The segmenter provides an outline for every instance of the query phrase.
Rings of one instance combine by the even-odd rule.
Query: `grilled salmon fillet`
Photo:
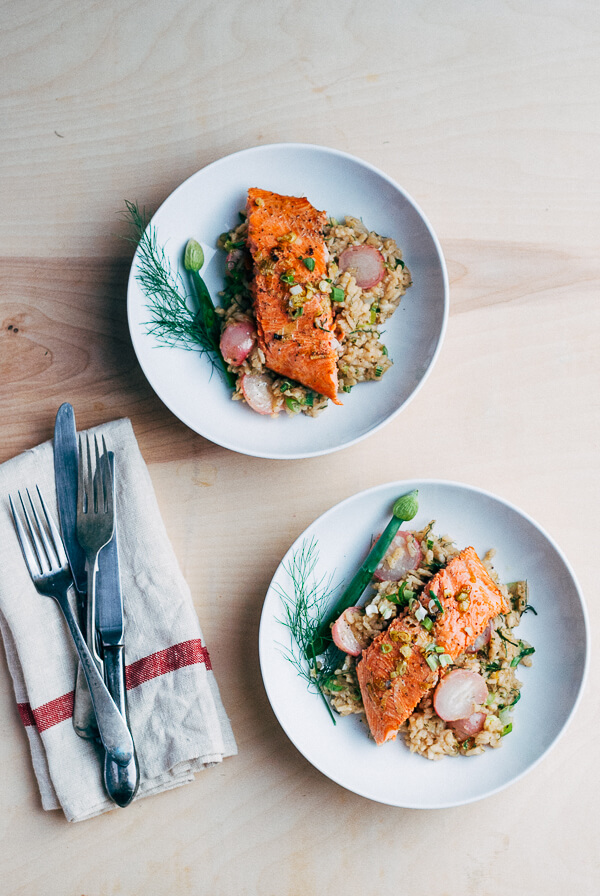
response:
[[[296,381],[338,404],[337,360],[332,329],[333,317],[329,295],[318,286],[327,275],[328,253],[323,236],[326,214],[314,208],[306,198],[283,196],[266,190],[251,188],[248,192],[247,209],[248,231],[247,244],[253,260],[252,288],[259,346],[265,356],[265,366],[278,374]]]
[[[509,610],[508,603],[472,547],[466,547],[429,581],[422,595],[423,605],[427,607],[434,594],[444,610],[436,613],[431,633],[427,631],[410,615],[399,617],[364,650],[356,669],[368,724],[376,743],[381,744],[395,737],[401,725],[410,716],[425,693],[436,685],[439,675],[437,669],[431,669],[427,662],[426,648],[433,642],[454,660],[483,633],[490,619]]]

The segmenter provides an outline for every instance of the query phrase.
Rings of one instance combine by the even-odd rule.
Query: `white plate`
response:
[[[407,808],[442,808],[469,803],[491,795],[519,779],[540,761],[564,731],[580,699],[587,671],[589,652],[587,615],[583,598],[569,563],[549,536],[522,511],[489,493],[456,483],[437,481],[407,481],[382,485],[349,498],[322,515],[294,543],[280,564],[267,594],[261,618],[259,638],[260,663],[267,695],[282,728],[301,753],[321,772],[349,790],[379,802]],[[521,699],[514,710],[513,729],[499,748],[474,757],[446,757],[435,762],[410,752],[401,738],[378,747],[369,737],[361,715],[338,718],[334,726],[320,697],[309,691],[278,645],[289,644],[288,630],[278,621],[282,616],[282,601],[278,588],[293,594],[287,567],[292,556],[305,540],[317,539],[319,554],[317,576],[334,574],[335,583],[349,580],[368,552],[373,534],[381,532],[390,516],[394,499],[414,488],[419,488],[419,513],[409,526],[419,528],[435,518],[435,532],[450,535],[460,548],[471,544],[479,554],[496,547],[495,567],[502,581],[528,580],[530,602],[538,612],[523,615],[518,634],[536,647],[531,668],[519,667],[519,679],[523,684]]]
[[[169,196],[152,218],[159,245],[163,245],[173,269],[183,271],[182,254],[189,237],[197,239],[205,249],[206,263],[202,273],[214,300],[223,287],[224,253],[215,249],[218,235],[239,223],[238,211],[244,209],[248,187],[257,186],[287,195],[305,195],[313,205],[340,219],[348,213],[361,218],[369,228],[396,239],[414,280],[395,315],[385,326],[385,341],[394,364],[380,383],[364,383],[343,397],[343,407],[331,405],[317,418],[279,416],[276,420],[256,414],[244,403],[231,401],[230,392],[217,372],[212,375],[209,361],[194,352],[158,345],[145,326],[150,316],[137,278],[137,255],[133,262],[128,285],[128,319],[134,350],[148,382],[168,408],[191,429],[215,443],[243,454],[273,458],[300,458],[329,453],[352,444],[374,432],[401,411],[422,385],[438,354],[444,334],[448,311],[448,281],[443,255],[435,234],[417,205],[395,182],[372,166],[342,152],[316,146],[290,143],[255,147],[226,157],[195,173]]]

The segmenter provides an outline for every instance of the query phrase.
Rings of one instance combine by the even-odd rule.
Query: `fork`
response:
[[[54,599],[62,611],[74,641],[88,685],[97,721],[100,738],[107,753],[120,765],[127,765],[133,756],[133,744],[130,733],[97,668],[76,621],[68,599],[68,591],[73,582],[66,554],[57,526],[47,508],[39,488],[36,487],[43,515],[43,521],[38,514],[28,489],[27,493],[31,514],[27,508],[20,491],[19,498],[27,530],[21,521],[10,495],[9,502],[18,538],[29,573],[38,592]]]
[[[97,437],[94,435],[95,475],[92,470],[92,454],[89,435],[86,433],[85,454],[82,449],[82,438],[79,436],[79,453],[76,521],[77,538],[86,557],[87,594],[86,599],[86,637],[87,645],[99,671],[103,675],[103,661],[99,653],[96,625],[96,585],[99,552],[111,539],[114,527],[114,515],[112,477],[104,437],[102,455],[100,454]],[[97,738],[97,726],[85,679],[78,670],[76,681],[73,722],[75,729],[80,736],[90,739]]]
[[[103,452],[100,456],[97,437],[94,435],[95,461],[95,476],[92,470],[92,462],[89,435],[86,435],[87,462],[83,459],[81,435],[79,439],[78,488],[76,521],[77,538],[86,556],[87,588],[87,644],[99,670],[102,671],[102,660],[98,653],[96,631],[96,583],[98,568],[98,556],[101,549],[106,546],[113,536],[114,526],[114,514],[112,477],[108,454],[104,437],[102,437]]]

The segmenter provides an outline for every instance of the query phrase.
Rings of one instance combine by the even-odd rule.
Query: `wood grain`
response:
[[[288,741],[268,705],[260,674],[257,640],[263,596],[280,559],[294,539],[323,511],[358,491],[387,481],[416,477],[457,480],[498,493],[536,518],[565,551],[588,598],[592,636],[598,631],[597,558],[589,548],[598,526],[600,418],[600,270],[598,242],[600,63],[600,11],[594,0],[503,0],[474,2],[318,0],[76,2],[72,0],[4,0],[0,13],[0,463],[52,436],[55,412],[65,399],[73,403],[80,429],[120,416],[130,417],[152,479],[166,528],[190,588],[239,746],[239,756],[203,773],[190,785],[74,827],[42,809],[8,670],[0,650],[1,891],[9,896],[192,896],[332,896],[349,887],[367,894],[399,888],[416,895],[597,894],[600,884],[596,829],[599,665],[594,656],[585,697],[563,739],[535,770],[508,790],[471,806],[423,813],[374,804],[335,785],[306,762]],[[138,366],[127,328],[126,291],[131,254],[121,213],[128,198],[154,211],[186,177],[221,156],[249,146],[284,141],[315,143],[350,152],[384,170],[422,206],[441,241],[451,278],[451,309],[446,338],[435,367],[416,399],[380,433],[335,455],[299,461],[273,461],[234,454],[190,431],[157,399]]]

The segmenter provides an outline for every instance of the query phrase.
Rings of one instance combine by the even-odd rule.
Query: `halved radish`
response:
[[[348,271],[355,279],[358,286],[362,289],[370,289],[379,283],[385,275],[385,268],[383,256],[379,250],[372,246],[366,245],[350,246],[342,252],[339,259],[339,267],[341,271]]]
[[[337,647],[343,651],[353,656],[358,656],[367,644],[361,641],[357,636],[351,625],[352,616],[356,608],[350,607],[343,612],[333,625],[331,631],[333,640]]]
[[[486,713],[478,711],[465,718],[449,722],[448,724],[453,730],[458,740],[462,741],[474,736],[481,732],[485,726]]]
[[[479,673],[464,669],[455,669],[443,677],[437,686],[434,694],[433,703],[435,711],[442,720],[447,721],[463,720],[473,714],[475,705],[484,703],[488,695],[488,690],[485,680]]]
[[[226,261],[226,267],[228,271],[233,271],[237,266],[242,257],[243,253],[241,249],[237,248],[232,250],[227,254]]]
[[[467,653],[476,653],[487,645],[490,641],[493,628],[493,623],[490,621],[482,633],[466,650]]]
[[[239,320],[231,323],[226,326],[221,335],[220,342],[220,349],[226,363],[236,366],[241,365],[251,352],[256,339],[256,332],[254,327],[249,321]]]
[[[418,542],[410,532],[399,530],[380,564],[375,570],[374,577],[379,581],[399,581],[405,576],[407,572],[418,568],[422,560],[422,553]]]
[[[274,409],[270,378],[264,374],[245,374],[241,379],[241,387],[244,398],[252,410],[260,414],[267,415],[272,414]]]

